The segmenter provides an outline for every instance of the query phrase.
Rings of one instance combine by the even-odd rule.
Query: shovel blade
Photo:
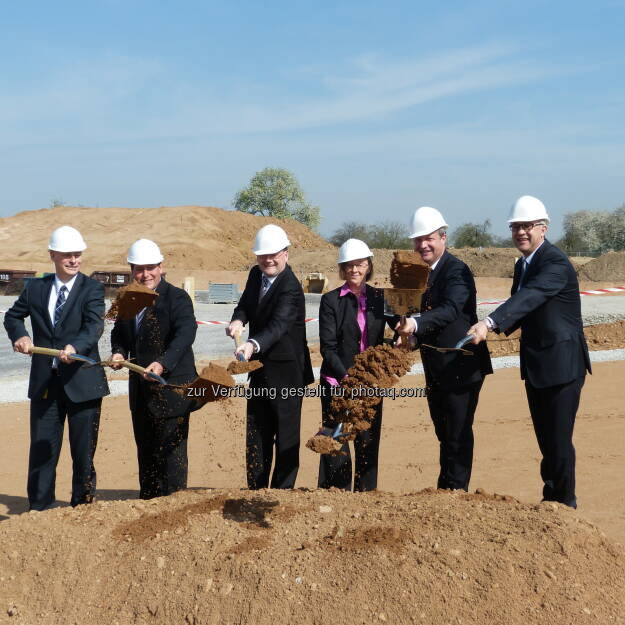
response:
[[[418,289],[401,289],[389,288],[384,290],[384,313],[388,316],[404,316],[419,313],[421,308],[421,303],[422,297],[425,291]]]

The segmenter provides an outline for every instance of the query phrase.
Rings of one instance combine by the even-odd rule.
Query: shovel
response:
[[[332,427],[325,426],[320,429],[315,436],[326,436],[331,438],[335,440],[339,440],[339,438],[343,433],[343,429],[344,423],[340,423],[334,428],[330,428]]]
[[[38,347],[34,346],[30,348],[29,353],[31,354],[48,355],[48,356],[60,358],[60,354],[62,350],[57,349]],[[74,353],[75,354],[68,354],[68,357],[72,360],[79,361],[84,363],[83,367],[89,367],[98,364],[96,361],[86,356]]]
[[[427,347],[435,350],[441,353],[457,352],[466,355],[471,356],[475,353],[464,348],[464,346],[472,341],[473,337],[472,335],[467,335],[458,341],[454,347],[442,347],[434,346],[427,344],[422,344],[422,347]]]
[[[98,363],[92,363],[95,364],[99,364],[104,366],[119,365],[140,374],[146,374],[151,379],[165,386],[170,386],[164,378],[153,372],[148,372],[145,368],[126,360],[109,360]]]

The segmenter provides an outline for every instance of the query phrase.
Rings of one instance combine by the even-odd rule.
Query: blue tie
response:
[[[56,303],[54,313],[54,325],[56,326],[60,318],[63,308],[65,304],[66,300],[67,287],[64,284],[59,291],[58,297]]]
[[[260,298],[261,299],[263,298],[269,289],[271,285],[269,278],[263,274],[262,279],[262,286]]]
[[[137,333],[139,332],[142,322],[146,312],[146,308],[144,307],[136,316],[135,320],[136,324],[136,328],[135,328]]]

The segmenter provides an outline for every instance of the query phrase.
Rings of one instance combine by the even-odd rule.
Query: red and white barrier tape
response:
[[[615,287],[608,287],[601,289],[582,291],[579,292],[580,296],[595,295],[603,295],[607,293],[618,293],[625,292],[625,286],[619,286]],[[477,303],[477,305],[498,305],[503,303],[507,300],[499,300],[497,301],[482,301]]]
[[[608,287],[600,289],[580,291],[580,296],[595,295],[603,295],[609,293],[621,293],[625,292],[625,286],[617,286],[615,287]],[[195,322],[199,325],[228,325],[229,321],[208,320],[210,321],[198,320]],[[503,303],[507,300],[497,300],[495,301],[483,301],[477,302],[477,305],[498,305]],[[319,318],[306,318],[305,323],[313,322],[317,322]],[[5,313],[8,311],[0,310],[0,315]]]

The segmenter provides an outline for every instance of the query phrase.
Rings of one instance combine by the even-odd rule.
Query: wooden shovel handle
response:
[[[56,357],[60,357],[61,350],[57,349],[48,348],[32,346],[29,350],[29,353],[32,354],[46,355]]]

